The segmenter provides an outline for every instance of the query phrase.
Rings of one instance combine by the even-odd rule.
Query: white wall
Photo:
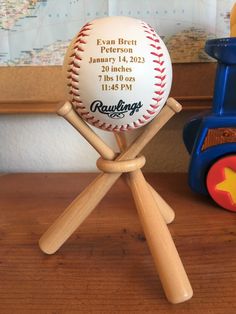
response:
[[[43,115],[4,115],[0,116],[0,141],[1,145],[0,154],[0,172],[92,172],[97,170],[95,164],[98,155],[94,150],[79,134],[71,125],[60,117],[53,115],[41,114]],[[189,157],[182,142],[182,129],[184,124],[189,117],[187,113],[181,113],[170,121],[165,127],[148,146],[144,151],[147,158],[147,163],[145,170],[150,171],[171,172],[187,170],[188,162]],[[102,131],[95,129],[112,147],[118,149],[111,133]]]

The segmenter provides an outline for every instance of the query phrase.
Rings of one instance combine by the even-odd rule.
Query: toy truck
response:
[[[183,135],[185,145],[191,157],[189,168],[189,185],[193,191],[203,194],[210,195],[215,202],[222,207],[231,211],[236,212],[236,38],[227,38],[208,40],[205,46],[205,51],[212,57],[218,61],[216,75],[212,110],[208,113],[204,113],[193,118],[185,125]]]

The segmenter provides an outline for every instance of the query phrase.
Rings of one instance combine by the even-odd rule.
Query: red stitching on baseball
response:
[[[150,104],[151,108],[155,109],[155,110],[159,108],[159,105],[151,105]]]
[[[159,72],[162,73],[165,71],[165,68],[161,69],[162,68],[154,68],[154,70]]]
[[[77,75],[77,71],[73,68],[71,68],[67,71],[70,73],[73,73]],[[72,76],[70,75],[69,75],[68,78]]]
[[[89,112],[85,111],[87,112],[82,112],[81,110],[80,115],[84,116],[89,115]]]
[[[156,49],[156,45],[152,44],[149,45],[154,48],[155,49]]]
[[[138,121],[140,124],[144,124],[145,122],[143,120],[142,121],[140,117],[138,120]]]
[[[77,51],[81,51],[82,52],[85,50],[83,49],[79,46],[78,45],[73,48],[77,48]],[[78,56],[77,53],[76,56]]]
[[[110,123],[106,128],[107,130],[111,130],[112,125]]]
[[[166,83],[155,83],[154,85],[162,88],[165,87]]]
[[[158,52],[163,48],[159,45],[160,41],[157,37],[155,31],[151,26],[144,23],[143,22],[143,26],[145,30],[145,33],[147,29],[150,35],[151,32],[151,36],[146,36],[151,42],[150,46],[155,49],[150,53],[156,58],[152,61],[159,66],[155,67],[154,70],[162,74],[164,74],[166,68],[162,66],[164,65],[165,61],[165,60],[161,58],[163,57],[163,53]],[[165,91],[164,88],[166,84],[165,80],[167,75],[158,75],[154,77],[159,81],[155,83],[154,84],[155,88],[157,87],[161,88],[159,90],[155,90],[154,93],[155,94],[160,96],[164,94]],[[153,97],[152,99],[157,103],[155,104],[150,104],[150,107],[155,111],[148,109],[147,108],[147,112],[151,115],[153,115],[160,106],[159,103],[163,98],[164,97]],[[144,119],[147,119],[148,116],[144,115]]]
[[[153,33],[149,31],[144,31],[144,32],[149,34],[155,37],[156,37],[156,34]],[[155,42],[159,42],[158,43],[160,42],[159,39],[155,38]],[[151,39],[154,40],[154,38]],[[148,35],[148,37],[149,37],[149,36]]]
[[[157,103],[163,99],[164,98],[160,97],[158,98],[153,98],[151,99],[157,102]]]
[[[80,90],[72,87],[71,89],[72,95],[80,96],[81,95],[77,92]]]
[[[93,119],[93,116],[89,117],[87,117],[87,120],[89,120]]]
[[[158,95],[163,95],[164,91],[162,90],[160,91],[155,91],[154,93]]]
[[[83,105],[81,106],[77,104],[75,106],[76,109],[84,109],[84,106]],[[89,119],[88,117],[87,119]]]
[[[152,36],[147,36],[147,38],[157,43],[161,42],[159,40],[159,39],[151,37]]]
[[[152,56],[153,54],[154,56],[159,58],[163,56],[162,52],[161,54],[159,54],[156,52],[151,52]],[[156,47],[157,50],[161,49],[161,47]]]
[[[152,111],[148,109],[147,112],[151,115],[155,114],[155,111]]]
[[[83,102],[79,100],[78,101],[77,96],[74,96],[73,100],[76,100],[77,104],[81,107],[83,106],[83,108],[85,108],[83,103],[81,103]]]
[[[83,52],[84,50],[82,47],[82,45],[86,44],[85,37],[88,36],[87,31],[91,30],[90,25],[91,27],[91,23],[87,23],[83,27],[78,34],[73,46],[73,53],[70,55],[71,61],[69,64],[67,71],[69,74],[67,78],[69,81],[69,92],[72,96],[72,104],[76,106],[74,107],[81,110],[77,110],[83,115],[85,115],[84,111],[82,114],[81,109],[84,109],[84,106],[81,106],[81,102],[79,99],[80,96],[79,91],[79,77],[78,79],[80,66],[77,62],[81,61],[81,56],[77,54],[79,53],[77,52]]]
[[[94,126],[95,125],[101,120],[96,119],[98,120],[93,121]],[[93,116],[93,118],[94,118],[94,117]]]
[[[166,75],[162,76],[156,76],[154,77],[162,81],[165,80],[166,76]]]
[[[165,63],[163,62],[165,61],[153,60],[153,62],[159,64],[161,66]]]

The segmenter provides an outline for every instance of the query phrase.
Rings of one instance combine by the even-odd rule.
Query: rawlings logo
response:
[[[91,112],[95,112],[97,111],[103,114],[107,114],[109,118],[115,119],[119,119],[124,118],[125,114],[125,113],[129,112],[129,114],[131,117],[134,113],[139,111],[139,109],[144,105],[140,102],[142,101],[132,103],[130,104],[126,104],[124,100],[119,100],[118,104],[116,105],[112,105],[108,106],[103,104],[104,103],[100,100],[94,100],[90,106],[90,110]]]

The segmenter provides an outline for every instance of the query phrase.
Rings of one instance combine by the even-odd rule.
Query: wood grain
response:
[[[132,313],[219,314],[233,314],[236,310],[236,215],[220,209],[207,198],[191,193],[187,185],[187,176],[183,174],[146,174],[148,180],[165,198],[176,211],[176,219],[170,227],[171,232],[188,274],[194,290],[194,297],[188,302],[177,305],[170,305],[166,300],[156,273],[154,265],[130,194],[125,183],[120,179],[93,213],[60,251],[52,256],[47,256],[40,251],[37,244],[39,238],[42,233],[85,186],[95,178],[96,174],[8,174],[0,177],[0,313],[47,313],[55,314],[68,313]]]

